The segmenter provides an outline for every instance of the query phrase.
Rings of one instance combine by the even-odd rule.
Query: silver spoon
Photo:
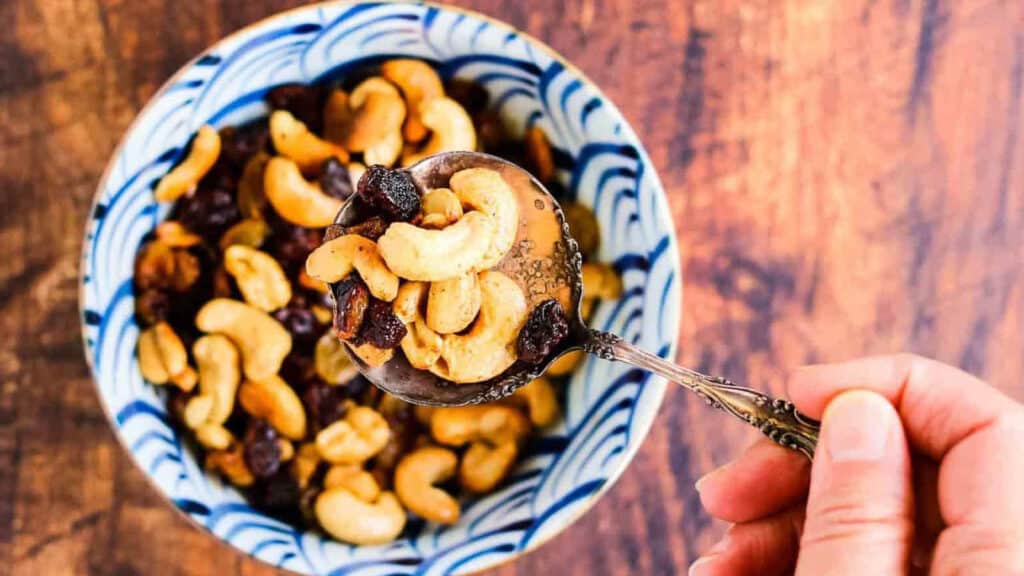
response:
[[[520,203],[520,227],[514,247],[497,268],[515,280],[523,288],[531,306],[552,298],[560,300],[568,316],[569,335],[557,345],[544,363],[532,366],[519,361],[500,375],[488,381],[474,384],[454,384],[425,371],[412,368],[401,353],[380,367],[369,367],[349,350],[349,356],[362,374],[379,388],[404,400],[416,404],[440,406],[470,405],[502,399],[542,374],[557,357],[574,350],[581,350],[607,360],[620,361],[651,371],[696,393],[710,405],[725,411],[757,428],[766,436],[777,443],[812,458],[819,433],[818,422],[797,412],[792,403],[732,383],[724,378],[708,376],[675,364],[623,341],[619,336],[587,328],[579,314],[582,290],[581,257],[577,243],[570,235],[561,207],[541,183],[519,166],[492,155],[472,152],[449,152],[429,157],[406,169],[421,192],[446,185],[453,173],[473,166],[497,170],[518,194]],[[327,240],[341,234],[343,227],[361,222],[372,215],[360,213],[363,205],[349,201],[342,208],[327,235]]]

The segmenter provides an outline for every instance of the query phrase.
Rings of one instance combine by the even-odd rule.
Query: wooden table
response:
[[[553,14],[546,0],[480,0],[469,3],[540,37],[585,70],[617,103],[644,141],[669,193],[686,278],[680,361],[779,393],[788,370],[800,364],[906,349],[958,364],[1022,398],[1024,383],[1024,4],[1017,0],[569,0]],[[21,575],[94,574],[269,574],[273,571],[222,546],[171,511],[116,443],[99,408],[79,342],[76,269],[87,208],[108,155],[135,114],[163,81],[191,56],[229,32],[291,4],[265,0],[100,0],[76,2],[6,0],[0,7],[0,308],[0,570]],[[754,434],[712,412],[696,399],[673,388],[643,450],[611,492],[571,529],[501,574],[678,574],[723,530],[703,514],[692,485],[697,477],[736,455]]]

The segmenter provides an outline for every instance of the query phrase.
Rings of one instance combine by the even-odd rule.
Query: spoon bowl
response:
[[[616,335],[590,329],[581,321],[580,306],[582,291],[582,259],[577,242],[571,237],[562,208],[544,186],[521,167],[492,155],[473,152],[449,152],[428,157],[408,168],[407,172],[422,194],[429,189],[446,186],[454,173],[467,168],[486,168],[498,171],[515,192],[519,201],[520,222],[514,246],[496,267],[520,284],[531,308],[544,300],[556,298],[565,310],[569,328],[568,336],[560,341],[540,364],[528,364],[518,361],[500,375],[481,383],[455,384],[426,371],[413,368],[401,353],[379,367],[368,366],[346,346],[349,356],[363,375],[381,389],[411,403],[434,406],[458,406],[500,400],[542,374],[554,359],[572,350],[580,349],[608,360],[625,362],[658,374],[696,393],[708,403],[754,426],[775,442],[813,458],[819,430],[817,422],[797,412],[791,403],[733,383],[721,377],[708,376],[670,362],[624,341]],[[373,215],[362,212],[362,203],[352,202],[353,195],[340,211],[326,238],[330,239],[342,234],[344,227],[360,222]]]

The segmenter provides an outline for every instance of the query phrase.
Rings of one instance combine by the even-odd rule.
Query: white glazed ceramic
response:
[[[142,381],[134,354],[139,330],[133,318],[132,272],[134,255],[142,237],[159,223],[167,208],[153,202],[152,186],[179,157],[194,131],[205,122],[221,127],[266,114],[262,96],[276,84],[328,80],[370,62],[396,56],[417,57],[437,63],[444,76],[472,79],[484,85],[505,121],[517,132],[538,124],[553,142],[559,177],[571,198],[593,207],[602,227],[601,260],[613,263],[623,276],[625,291],[620,301],[601,303],[594,316],[593,327],[616,333],[664,357],[674,357],[681,302],[681,281],[672,224],[663,191],[640,142],[615,107],[585,77],[546,46],[504,24],[471,12],[421,3],[329,3],[304,7],[274,16],[227,37],[181,69],[146,105],[111,159],[95,199],[85,238],[82,265],[81,302],[85,349],[102,402],[121,441],[160,492],[191,519],[228,544],[267,563],[305,574],[449,574],[479,570],[512,558],[540,544],[579,518],[624,470],[647,433],[664,394],[664,382],[631,367],[589,358],[570,379],[563,423],[546,433],[499,491],[481,498],[464,500],[462,520],[448,528],[412,521],[401,539],[384,547],[351,547],[276,521],[251,508],[232,487],[205,473],[168,422],[162,392]]]

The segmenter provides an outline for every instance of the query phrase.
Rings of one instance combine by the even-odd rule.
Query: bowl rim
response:
[[[275,12],[221,36],[177,68],[148,98],[122,133],[117,144],[111,152],[92,196],[87,214],[94,214],[118,158],[122,155],[129,136],[136,130],[141,120],[158,99],[204,56],[225,42],[294,14],[336,6],[354,6],[364,4],[402,4],[427,7],[472,17],[495,27],[521,36],[591,88],[613,114],[621,118],[624,138],[635,143],[640,161],[654,168],[649,173],[657,192],[655,196],[656,211],[654,215],[666,229],[668,241],[667,251],[676,281],[671,291],[678,294],[678,305],[666,320],[672,330],[667,354],[670,360],[675,360],[679,349],[679,331],[684,301],[684,280],[679,258],[677,235],[666,192],[653,162],[629,121],[610,97],[582,70],[545,42],[507,22],[475,10],[434,0],[321,0]],[[90,244],[87,239],[95,220],[87,216],[82,235],[83,245],[79,259],[78,286],[79,325],[85,359],[97,399],[119,446],[150,487],[165,504],[188,523],[238,555],[247,557],[286,574],[304,575],[288,568],[274,565],[230,543],[181,509],[142,466],[130,450],[103,395],[89,348],[85,319],[85,271],[83,264],[90,253]],[[586,502],[564,520],[558,528],[528,543],[525,547],[509,556],[468,573],[479,574],[511,563],[548,543],[581,519],[618,482],[646,440],[662,406],[669,381],[652,373],[647,384],[657,388],[652,399],[655,405],[651,418],[637,430],[639,441],[632,443],[624,453],[621,465],[611,473],[600,488],[587,497]]]

